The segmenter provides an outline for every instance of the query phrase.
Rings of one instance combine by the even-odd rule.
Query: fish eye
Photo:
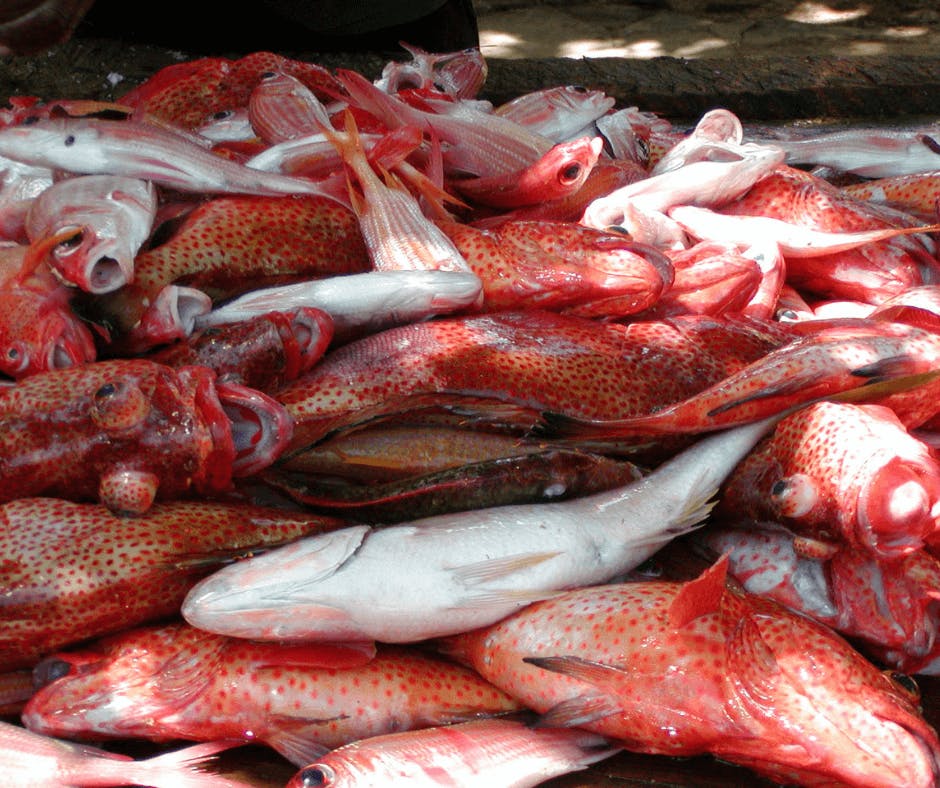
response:
[[[570,87],[573,92],[582,93],[587,93],[588,89],[584,86],[580,85],[574,85]]]
[[[886,671],[887,677],[904,692],[916,700],[920,700],[921,692],[919,686],[914,678],[907,674],[896,671]]]
[[[212,120],[220,121],[234,116],[234,110],[221,110],[212,114],[211,117]]]
[[[579,177],[582,171],[582,164],[575,162],[573,162],[563,169],[560,174],[560,180],[563,182],[573,182]]]
[[[786,479],[780,479],[773,484],[770,490],[770,494],[772,498],[778,498],[786,492],[788,487],[788,483]]]
[[[132,428],[144,422],[150,413],[150,402],[142,390],[135,383],[128,381],[103,383],[92,395],[90,414],[92,420],[101,430],[120,431]]]
[[[64,140],[64,144],[66,147],[70,146],[74,144],[76,140],[74,135],[71,134],[66,136]]]
[[[4,354],[5,368],[9,374],[16,374],[25,370],[29,363],[30,359],[30,355],[27,348],[24,343],[17,341],[13,341],[7,348]]]
[[[335,774],[332,768],[321,763],[306,767],[300,772],[300,785],[304,788],[318,788],[329,785],[335,780]]]
[[[260,75],[259,79],[263,81],[272,79],[277,76],[277,72],[271,71],[266,71]]]

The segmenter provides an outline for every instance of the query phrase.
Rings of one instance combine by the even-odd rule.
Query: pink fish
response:
[[[712,557],[727,553],[730,573],[747,591],[770,598],[831,628],[850,639],[862,652],[880,663],[907,674],[926,672],[936,673],[940,649],[938,609],[940,561],[923,548],[893,560],[879,559],[867,551],[850,547],[835,548],[817,544],[774,523],[758,523],[740,518],[731,527],[715,523],[691,536],[693,543]]]
[[[601,90],[574,85],[562,85],[537,90],[525,93],[495,108],[495,114],[515,121],[557,142],[561,142],[581,136],[591,129],[593,123],[612,109],[616,100]]]
[[[472,203],[499,208],[509,209],[532,205],[551,200],[557,200],[576,193],[584,184],[597,162],[602,150],[603,142],[599,136],[584,136],[570,141],[560,142],[555,145],[535,162],[524,169],[509,173],[485,177],[452,178],[448,182],[450,187]]]
[[[127,756],[38,734],[0,720],[0,759],[3,763],[4,785],[8,788],[58,788],[62,786],[122,786],[145,785],[157,788],[249,788],[245,784],[199,768],[221,751],[237,746],[238,742],[208,742],[137,761]]]
[[[600,736],[576,729],[555,729],[531,727],[519,719],[487,719],[372,737],[337,748],[299,771],[288,783],[286,788],[337,788],[406,782],[415,788],[433,788],[445,785],[455,788],[476,788],[481,780],[501,788],[525,788],[538,785],[550,778],[578,771],[615,753],[619,748]]]
[[[180,739],[203,741],[221,739],[266,743],[300,767],[310,763],[329,749],[374,735],[449,723],[520,710],[520,705],[471,670],[426,650],[396,647],[373,648],[371,644],[267,645],[215,635],[181,624],[130,630],[93,643],[88,649],[52,655],[36,668],[36,675],[47,682],[28,701],[21,718],[30,730],[51,735],[91,738],[140,737],[156,741]]]
[[[727,480],[718,509],[724,514],[779,521],[801,536],[868,551],[882,559],[897,558],[921,548],[926,542],[937,540],[937,518],[940,513],[940,466],[929,447],[909,433],[891,410],[883,406],[820,402],[785,417],[768,437],[736,469]]]
[[[444,640],[441,646],[539,714],[543,725],[580,727],[622,742],[628,750],[681,756],[708,753],[748,767],[779,782],[868,786],[935,786],[939,774],[940,740],[917,710],[916,699],[828,629],[773,602],[726,586],[726,561],[720,561],[692,582],[644,581],[574,590],[530,606],[494,625]]]

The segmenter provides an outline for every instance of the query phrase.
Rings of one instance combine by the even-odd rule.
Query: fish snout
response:
[[[935,511],[938,506],[938,484],[932,482],[922,469],[899,457],[893,457],[874,472],[869,483],[861,487],[858,500],[858,525],[862,542],[877,555],[884,558],[900,557],[920,548],[936,528]]]

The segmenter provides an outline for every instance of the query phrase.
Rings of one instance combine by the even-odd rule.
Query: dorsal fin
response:
[[[725,592],[728,563],[727,552],[697,578],[686,583],[681,587],[669,607],[668,616],[670,627],[680,628],[701,616],[718,611],[721,599]]]

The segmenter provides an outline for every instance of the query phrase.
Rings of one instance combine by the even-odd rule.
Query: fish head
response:
[[[106,172],[108,167],[108,154],[105,146],[100,145],[100,130],[95,119],[67,118],[43,118],[29,117],[20,124],[0,128],[0,155],[27,164],[40,165],[71,172]],[[120,121],[101,121],[109,128]]]
[[[796,780],[814,785],[825,779],[840,784],[935,785],[939,774],[940,743],[933,728],[922,718],[910,683],[878,669],[829,629],[770,601],[729,590],[722,602],[722,617],[728,628],[728,686],[737,708],[749,719],[749,728],[759,731],[758,742],[742,745],[752,749],[734,760],[787,782]]]
[[[26,230],[32,243],[48,249],[47,258],[50,266],[63,280],[91,293],[102,293],[117,289],[133,279],[134,258],[152,231],[157,209],[157,190],[151,182],[135,178],[107,175],[83,175],[59,180],[39,195],[29,208],[26,220]]]
[[[231,636],[265,640],[317,640],[317,627],[322,626],[328,640],[370,641],[372,636],[359,629],[354,610],[347,609],[330,598],[329,581],[355,553],[371,529],[365,525],[349,527],[301,539],[296,542],[227,566],[197,583],[187,595],[182,606],[182,615],[187,622],[201,629]]]
[[[0,290],[0,372],[14,379],[19,379],[35,373],[66,368],[94,361],[97,353],[93,336],[87,324],[75,314],[60,293],[39,290],[24,286],[15,286]]]
[[[211,672],[213,658],[219,654],[222,644],[219,638],[181,624],[159,627],[140,627],[98,640],[83,649],[52,654],[38,663],[34,670],[35,693],[23,709],[22,722],[33,731],[60,737],[111,737],[144,736],[159,719],[188,703],[205,687],[206,679],[197,672],[203,668]]]

